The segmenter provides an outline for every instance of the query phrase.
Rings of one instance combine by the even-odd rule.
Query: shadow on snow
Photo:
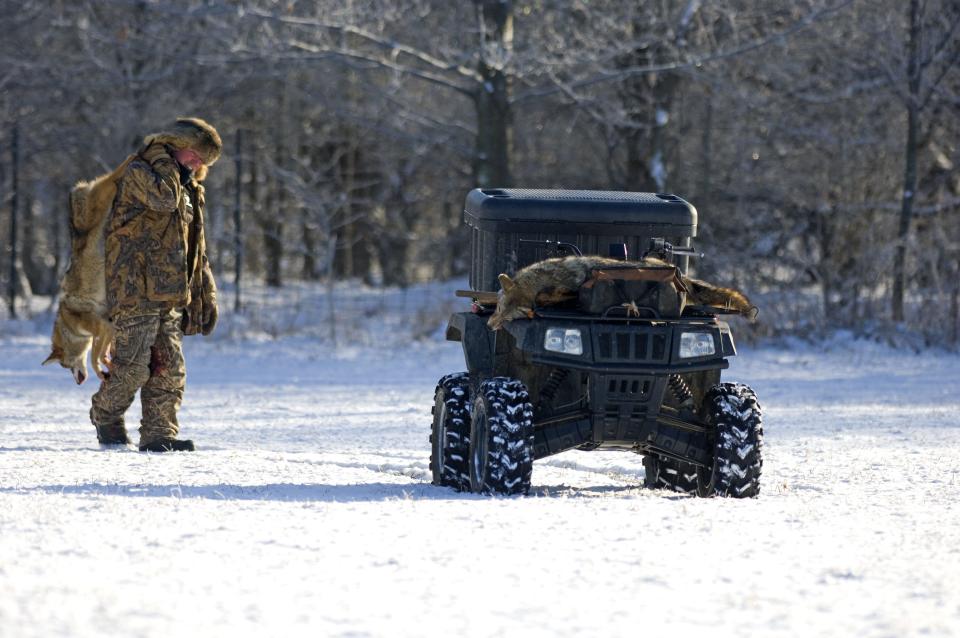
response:
[[[518,498],[514,497],[497,497],[456,491],[426,483],[399,484],[378,482],[350,484],[305,484],[283,483],[256,485],[238,485],[232,484],[198,485],[156,484],[129,485],[98,483],[94,482],[70,485],[42,485],[31,487],[1,487],[0,494],[30,494],[73,495],[95,497],[125,497],[168,498],[234,501],[322,502],[337,503],[424,500],[449,501],[480,500],[492,498]],[[642,491],[641,486],[601,486],[577,488],[564,485],[535,486],[531,488],[528,498],[562,498],[595,497]],[[671,492],[657,492],[661,497],[674,498],[680,496]]]

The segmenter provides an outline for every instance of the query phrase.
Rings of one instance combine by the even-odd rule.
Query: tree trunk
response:
[[[302,278],[307,281],[318,281],[320,278],[320,274],[317,261],[317,240],[315,230],[309,218],[309,209],[303,206],[302,213],[301,229],[304,253],[301,274]]]
[[[951,342],[955,347],[960,341],[960,264],[954,263],[954,269],[953,288],[951,292],[950,313],[951,326],[950,328]]]
[[[241,309],[241,284],[243,265],[244,247],[242,231],[242,220],[241,211],[243,179],[243,140],[242,129],[238,128],[236,134],[236,143],[235,176],[236,180],[235,191],[234,223],[235,245],[234,265],[235,287],[234,311],[239,313]]]
[[[917,163],[919,128],[920,89],[921,71],[919,63],[920,17],[919,0],[910,0],[909,13],[910,27],[908,41],[908,71],[907,136],[905,152],[904,183],[893,272],[892,307],[892,317],[894,322],[902,322],[904,318],[904,297],[906,281],[906,254],[917,184]]]
[[[256,133],[248,130],[245,139],[247,147],[245,151],[246,164],[249,175],[249,181],[247,193],[248,208],[252,215],[252,223],[259,226],[259,218],[262,213],[261,197],[260,168],[259,162],[262,155],[258,146]],[[239,237],[243,243],[244,267],[251,272],[259,275],[262,271],[262,260],[260,255],[258,238],[251,229],[250,233],[245,233]]]
[[[54,295],[59,294],[59,282],[61,274],[61,265],[63,261],[64,253],[64,244],[63,240],[65,233],[65,229],[64,224],[68,215],[53,214],[54,221],[52,229],[53,235],[53,246],[52,250],[53,256],[50,277],[52,284],[52,291]],[[69,190],[58,180],[55,184],[54,192],[59,193],[64,193]]]
[[[408,241],[382,234],[378,239],[378,246],[379,260],[381,265],[384,285],[405,288],[409,283],[406,272],[407,257],[410,246]]]
[[[261,226],[264,244],[265,280],[268,286],[278,288],[282,286],[283,231],[284,227],[282,220],[283,210],[286,205],[285,189],[281,178],[273,179],[271,198],[270,196],[271,205],[266,206],[261,217]],[[281,167],[283,148],[278,143],[277,150],[277,168]]]
[[[9,230],[10,252],[8,291],[8,305],[11,318],[16,319],[16,298],[18,275],[17,271],[18,219],[19,171],[19,128],[17,123],[12,125],[11,136],[11,144],[10,148],[12,173],[11,180],[10,231]]]
[[[288,85],[287,80],[283,80],[278,101],[278,110],[281,116],[281,121],[274,132],[275,138],[274,178],[270,190],[270,201],[272,205],[266,206],[261,219],[264,243],[265,279],[267,286],[277,288],[282,287],[282,264],[284,249],[283,237],[284,225],[283,220],[286,213],[287,200],[285,178],[285,169],[288,165],[286,146],[286,126],[288,97],[286,93]]]
[[[336,305],[334,297],[336,277],[334,265],[334,260],[337,253],[337,244],[338,238],[336,232],[329,232],[325,257],[325,269],[326,278],[325,282],[326,298],[328,305],[328,315],[327,320],[329,328],[329,338],[335,350],[337,343],[337,326]]]
[[[341,192],[346,194],[346,198],[342,205],[342,218],[347,220],[340,230],[337,245],[334,267],[340,278],[351,279],[354,275],[354,266],[355,224],[352,220],[354,205],[353,200],[355,196],[354,187],[356,160],[353,135],[351,131],[345,131],[344,140],[340,142],[343,146],[352,145],[342,152],[336,168],[338,172],[337,179]]]
[[[383,205],[386,209],[386,221],[380,231],[373,234],[376,242],[377,255],[381,266],[383,282],[384,286],[394,286],[405,288],[409,283],[407,270],[410,241],[407,236],[407,230],[412,224],[410,208],[403,203],[402,185],[397,191],[392,191],[384,200]]]
[[[836,300],[838,289],[837,277],[833,267],[833,242],[835,238],[835,230],[833,226],[833,212],[817,212],[817,238],[819,246],[820,259],[817,268],[818,277],[821,289],[824,320],[827,325],[834,325],[839,319],[839,308]]]
[[[321,267],[318,261],[318,231],[316,219],[317,214],[309,205],[301,204],[299,208],[300,224],[302,234],[303,254],[303,259],[301,267],[301,277],[307,281],[319,281],[321,276]],[[312,167],[320,164],[319,152],[320,147],[314,144],[309,144],[304,140],[300,147],[299,153],[306,161],[307,170],[312,172]]]
[[[654,191],[655,182],[649,170],[649,166],[643,148],[644,133],[637,129],[628,129],[625,135],[627,143],[626,176],[625,182],[622,187],[624,190],[641,191]]]
[[[710,206],[711,202],[712,178],[712,153],[713,103],[711,94],[708,92],[705,99],[705,111],[703,125],[701,148],[702,166],[702,173],[699,197],[703,207]]]
[[[21,246],[21,264],[24,276],[29,285],[31,291],[40,294],[51,294],[51,287],[47,269],[38,256],[38,251],[42,254],[43,245],[37,230],[40,225],[38,221],[42,216],[42,207],[40,217],[36,213],[36,206],[41,202],[29,190],[26,194],[23,210],[23,228]]]
[[[338,166],[341,189],[348,196],[344,202],[341,215],[347,222],[341,225],[339,231],[338,254],[335,266],[340,276],[347,279],[358,278],[370,283],[372,261],[368,243],[375,234],[383,229],[372,229],[372,223],[361,213],[368,204],[355,201],[368,202],[374,198],[373,187],[363,184],[371,177],[364,172],[367,162],[362,146],[355,130],[349,129],[343,143],[346,147]]]
[[[511,166],[513,135],[513,125],[510,101],[511,79],[504,70],[503,63],[508,60],[513,48],[513,9],[511,0],[475,0],[480,18],[481,36],[481,52],[478,70],[482,79],[482,84],[474,95],[474,101],[477,114],[477,133],[474,178],[477,186],[506,187],[512,185]]]
[[[673,103],[681,83],[681,76],[666,70],[657,73],[630,77],[623,82],[619,91],[623,109],[633,126],[629,127],[620,127],[627,141],[626,180],[625,188],[629,190],[664,191],[668,189],[672,160],[668,155],[669,140],[668,127],[670,123]],[[617,58],[617,66],[623,69],[647,66],[676,55],[670,48],[670,43],[660,41],[658,45],[640,46]],[[660,39],[659,27],[636,18],[632,25],[633,36],[643,42],[653,35]],[[690,23],[681,22],[676,28],[673,45],[680,50]]]

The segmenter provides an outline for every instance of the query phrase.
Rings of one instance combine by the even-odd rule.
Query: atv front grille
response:
[[[632,376],[601,376],[599,382],[605,385],[606,394],[607,400],[614,401],[628,401],[632,402],[645,401],[649,398],[653,383],[651,378]]]
[[[642,441],[656,426],[656,422],[649,414],[658,410],[666,382],[661,375],[615,374],[592,374],[590,378],[590,402],[593,412],[594,440],[610,441]]]
[[[670,328],[665,326],[649,326],[611,325],[597,324],[594,328],[594,350],[596,361],[607,362],[668,363],[669,358]]]

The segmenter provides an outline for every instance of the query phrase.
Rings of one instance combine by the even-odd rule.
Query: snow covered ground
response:
[[[86,416],[93,385],[74,386],[63,368],[38,366],[47,353],[47,336],[18,335],[0,339],[0,636],[310,635],[315,636],[607,636],[668,635],[755,636],[957,636],[960,628],[960,360],[955,354],[898,352],[843,339],[827,350],[744,348],[726,378],[751,382],[765,407],[766,448],[762,495],[750,500],[697,499],[642,488],[642,459],[628,453],[568,453],[535,463],[533,493],[526,498],[494,498],[456,493],[429,485],[427,437],[434,384],[440,375],[463,368],[458,346],[435,341],[382,350],[369,346],[333,350],[308,337],[255,340],[187,340],[188,390],[181,416],[182,434],[197,441],[199,452],[161,455],[99,450]],[[128,427],[136,440],[138,402],[128,415]]]

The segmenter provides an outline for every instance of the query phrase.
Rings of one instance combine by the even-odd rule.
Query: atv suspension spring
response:
[[[554,369],[550,374],[543,387],[540,393],[540,405],[546,405],[552,402],[560,386],[569,373],[569,369]]]
[[[677,374],[674,374],[669,376],[669,386],[674,395],[682,405],[692,404],[693,399],[693,395],[687,383]]]

